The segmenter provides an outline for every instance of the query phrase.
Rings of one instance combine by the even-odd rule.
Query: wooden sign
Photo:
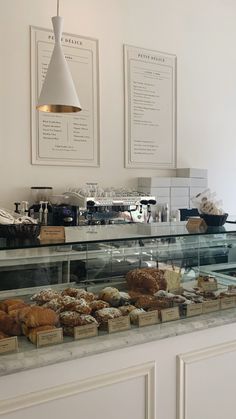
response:
[[[203,314],[208,313],[220,310],[220,300],[208,300],[210,301],[203,302]]]
[[[65,240],[65,228],[62,226],[43,226],[41,227],[40,236],[40,241],[45,242],[49,242],[53,241],[60,242],[64,242]]]
[[[195,304],[188,304],[187,307],[187,311],[186,316],[189,317],[200,315],[201,315],[203,311],[203,307],[202,303],[197,303]]]
[[[86,338],[93,337],[98,335],[98,326],[95,324],[93,323],[85,325],[81,326],[79,326],[74,328],[74,339],[77,340]]]
[[[113,319],[109,319],[108,322],[108,332],[111,333],[128,330],[130,329],[130,320],[129,316],[121,316],[123,317],[118,317]]]
[[[161,314],[162,322],[166,322],[170,321],[177,320],[180,318],[179,312],[179,308],[177,307],[172,307],[174,308],[165,309],[161,310]]]
[[[38,332],[37,335],[37,348],[50,345],[58,344],[63,342],[63,333],[62,328],[56,328],[58,329],[54,329],[47,331]]]
[[[159,323],[158,311],[156,310],[154,311],[152,311],[144,313],[139,314],[138,319],[138,326],[140,327],[152,325]]]
[[[205,222],[202,218],[198,217],[194,218],[195,217],[190,217],[187,222],[186,227],[189,232],[203,232],[207,230],[207,226]]]
[[[13,337],[2,339],[0,341],[0,354],[5,354],[11,352],[17,352],[18,350],[18,338],[15,336]]]
[[[220,299],[220,307],[223,311],[225,309],[234,308],[236,306],[236,302],[235,298],[236,297],[230,296],[228,297],[224,297]]]

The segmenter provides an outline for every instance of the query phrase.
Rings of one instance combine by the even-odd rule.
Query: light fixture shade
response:
[[[41,111],[46,112],[56,112],[60,113],[75,112],[81,111],[81,107],[74,84],[70,71],[61,46],[61,41],[63,18],[59,16],[52,17],[55,39],[55,45],[41,92],[36,108]]]

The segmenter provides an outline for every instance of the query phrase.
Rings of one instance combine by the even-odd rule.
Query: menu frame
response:
[[[173,169],[176,168],[177,154],[177,82],[177,55],[166,53],[144,48],[123,44],[124,66],[124,85],[125,107],[125,168]],[[150,70],[154,68],[153,65],[162,66],[168,68],[171,75],[171,92],[169,97],[165,97],[165,103],[160,96],[160,110],[163,106],[163,110],[168,108],[170,112],[169,118],[161,124],[162,136],[158,135],[150,141],[149,155],[141,152],[145,149],[145,139],[141,134],[141,139],[137,140],[142,143],[137,158],[135,155],[135,138],[133,132],[134,130],[132,116],[132,97],[131,90],[134,77],[131,64],[132,60],[139,62],[144,62],[147,67],[150,62]],[[147,133],[148,128],[147,127],[142,131]],[[160,143],[160,137],[164,139]],[[155,158],[158,152],[158,160]],[[154,152],[151,150],[159,150]]]
[[[69,152],[70,158],[64,157],[58,157],[58,150],[54,151],[52,146],[50,152],[50,156],[40,155],[40,151],[43,146],[42,124],[40,121],[39,111],[36,110],[36,105],[40,90],[41,79],[38,47],[39,43],[52,44],[49,48],[53,49],[54,42],[52,30],[34,26],[30,26],[30,54],[31,76],[31,164],[36,165],[71,166],[92,167],[100,167],[100,114],[99,81],[99,46],[98,39],[63,32],[62,39],[62,47],[66,48],[68,46],[78,56],[78,52],[86,51],[91,57],[91,71],[82,75],[87,78],[87,86],[90,86],[89,98],[85,100],[91,104],[89,111],[90,115],[87,119],[89,138],[86,150],[82,143],[87,141],[82,138],[81,144],[76,145],[73,151],[76,155],[71,157],[72,153]],[[72,118],[81,117],[83,110],[83,103],[79,95],[82,106],[82,111],[74,114],[50,114],[50,116],[55,115],[55,118],[63,118],[64,126],[69,124]],[[78,75],[78,85],[84,82],[80,80]],[[70,136],[70,140],[74,138],[72,134],[66,134]],[[81,158],[84,149],[84,157]],[[63,143],[64,138],[62,130]],[[75,84],[77,82],[74,78]]]

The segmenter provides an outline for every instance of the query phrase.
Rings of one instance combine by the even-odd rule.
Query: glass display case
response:
[[[69,341],[109,333],[166,322],[227,309],[236,309],[236,230],[234,226],[215,228],[209,228],[204,232],[189,233],[186,224],[184,222],[169,224],[137,224],[73,227],[66,228],[65,243],[0,239],[0,354],[2,341],[6,343],[13,338],[18,342],[14,349],[23,351],[46,345]]]

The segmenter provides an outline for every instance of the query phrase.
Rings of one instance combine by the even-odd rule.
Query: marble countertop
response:
[[[110,334],[105,334],[95,337],[78,341],[74,341],[39,349],[33,349],[29,350],[28,347],[32,348],[32,344],[26,345],[22,352],[0,356],[0,376],[6,375],[63,362],[123,348],[160,340],[206,329],[236,322],[236,310],[235,308],[199,316],[141,328],[133,328],[129,331]]]

